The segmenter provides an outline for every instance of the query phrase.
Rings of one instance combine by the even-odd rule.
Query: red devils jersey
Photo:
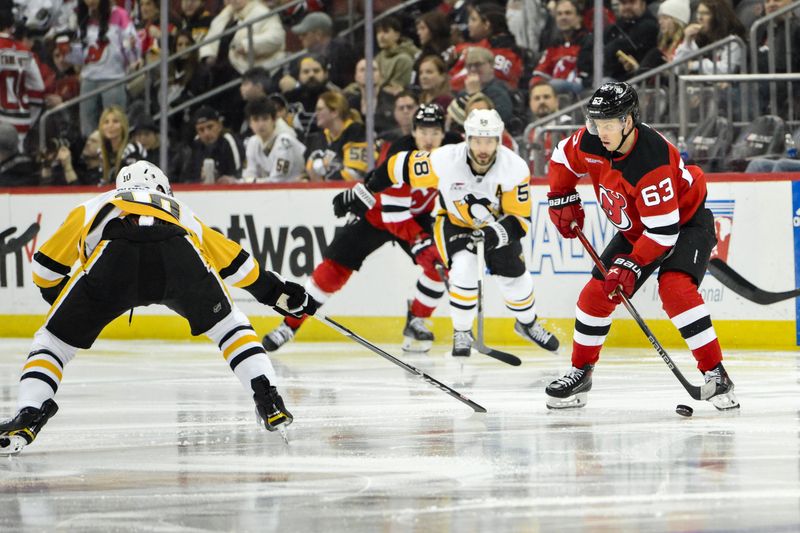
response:
[[[468,73],[466,67],[466,50],[471,47],[481,47],[489,49],[495,55],[493,65],[496,78],[503,80],[513,91],[518,88],[523,68],[523,62],[514,45],[508,40],[499,36],[491,40],[487,39],[476,42],[461,43],[453,48],[451,55],[456,58],[453,66],[449,72],[451,89],[455,92],[463,91],[465,79]]]
[[[367,221],[379,229],[385,229],[402,240],[413,243],[424,229],[413,219],[422,214],[431,212],[434,206],[437,192],[437,188],[413,188],[406,183],[400,188],[390,188],[376,195],[377,204],[366,213]]]
[[[38,114],[39,108],[43,105],[44,89],[44,83],[35,56],[25,45],[11,38],[8,34],[0,33],[0,117],[15,126],[19,135],[23,139]]]
[[[610,222],[634,245],[631,256],[641,265],[649,264],[667,251],[676,243],[681,225],[685,224],[704,203],[706,192],[706,180],[699,167],[685,167],[677,149],[649,126],[641,123],[634,132],[635,138],[632,149],[625,155],[609,152],[604,148],[598,137],[590,134],[583,128],[559,143],[552,155],[548,175],[551,192],[565,193],[575,187],[581,177],[588,176],[594,188],[598,203]]]

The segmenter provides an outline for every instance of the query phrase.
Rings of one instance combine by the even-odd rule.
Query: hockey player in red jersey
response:
[[[403,347],[404,351],[427,352],[435,339],[424,320],[430,317],[444,294],[444,284],[435,268],[435,262],[441,261],[432,237],[432,224],[431,211],[435,203],[436,188],[406,188],[390,190],[374,198],[359,184],[355,188],[344,191],[334,198],[334,213],[340,217],[364,204],[352,199],[361,190],[371,206],[367,211],[355,212],[360,216],[338,233],[325,252],[323,261],[316,267],[306,286],[307,291],[321,305],[344,286],[354,271],[359,270],[364,260],[387,242],[397,242],[423,269],[417,282],[415,295],[409,306],[405,328]],[[440,146],[444,139],[444,113],[437,104],[423,104],[416,112],[413,122],[414,148],[429,150]],[[267,351],[274,351],[290,340],[306,318],[286,317],[278,327],[263,337],[263,345]]]
[[[708,400],[719,410],[739,408],[733,384],[722,364],[722,353],[710,316],[698,288],[705,274],[711,252],[716,243],[713,215],[705,206],[706,190],[705,176],[698,167],[685,167],[677,149],[651,127],[639,122],[638,95],[628,83],[615,82],[602,85],[593,95],[586,109],[586,126],[559,143],[552,156],[549,169],[549,214],[553,223],[564,238],[576,238],[573,223],[582,229],[584,214],[576,188],[579,178],[586,176],[590,179],[601,209],[618,231],[601,255],[608,274],[604,279],[596,267],[579,297],[577,304],[571,368],[565,376],[550,383],[546,390],[548,408],[583,407],[592,384],[592,373],[612,321],[611,314],[621,301],[620,291],[630,298],[655,270],[659,269],[658,288],[663,307],[691,350],[706,381],[716,382],[716,394]]]

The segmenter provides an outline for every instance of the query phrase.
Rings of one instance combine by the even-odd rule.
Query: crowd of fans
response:
[[[392,142],[410,132],[413,114],[420,104],[437,103],[446,114],[446,131],[459,135],[470,109],[495,108],[507,125],[505,144],[528,158],[533,174],[545,173],[549,155],[561,136],[556,130],[528,125],[593,90],[593,5],[580,0],[422,0],[399,16],[379,17],[375,25],[374,92],[376,145],[368,148],[363,117],[367,112],[363,34],[338,35],[348,25],[338,1],[310,0],[285,8],[286,0],[173,0],[171,13],[160,13],[158,0],[0,0],[0,74],[8,81],[0,87],[0,186],[50,184],[110,184],[121,166],[139,158],[158,162],[160,144],[168,145],[168,174],[174,182],[231,183],[362,179],[368,169],[368,149],[373,148],[378,161],[387,154]],[[746,39],[752,20],[788,5],[790,0],[698,0],[613,0],[604,4],[603,79],[622,80],[683,57],[731,35]],[[767,70],[771,45],[777,72],[800,72],[800,26],[792,12],[782,17],[771,39],[759,34],[759,70]],[[168,65],[168,106],[184,108],[169,118],[169,140],[161,139],[155,117],[159,112],[159,69],[136,75],[140,69],[161,59],[161,17],[168,16],[169,54],[184,53]],[[736,73],[747,50],[735,43],[690,63],[696,73]],[[80,103],[52,114],[43,125],[40,113],[79,98]],[[778,101],[784,106],[796,96],[779,86]],[[184,105],[213,89],[217,93],[193,105]],[[287,61],[296,50],[303,53]]]

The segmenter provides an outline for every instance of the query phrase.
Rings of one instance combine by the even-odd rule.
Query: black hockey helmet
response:
[[[587,119],[603,119],[624,118],[626,115],[631,114],[635,125],[639,120],[639,107],[638,96],[633,86],[625,82],[609,82],[603,84],[595,91],[585,109]]]
[[[444,129],[445,117],[444,111],[438,104],[432,103],[421,104],[415,114],[413,120],[413,128],[434,126]]]

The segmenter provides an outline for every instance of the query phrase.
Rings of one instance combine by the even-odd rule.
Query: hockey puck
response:
[[[677,414],[678,414],[685,417],[691,417],[693,414],[693,409],[689,406],[681,404],[680,404],[678,405],[677,405],[675,410]]]

